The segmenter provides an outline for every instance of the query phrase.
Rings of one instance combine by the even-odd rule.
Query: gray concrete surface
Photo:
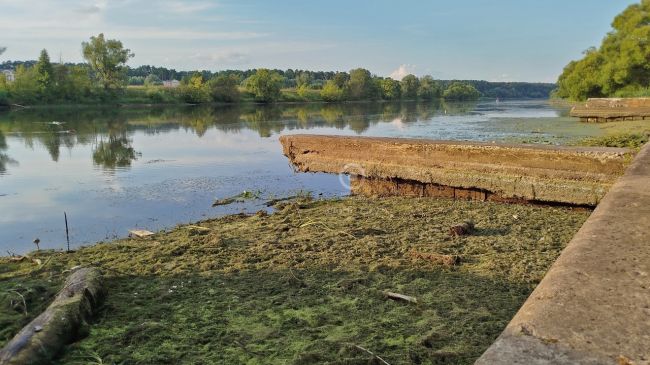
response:
[[[475,364],[481,365],[494,364],[602,364],[639,365],[650,364],[650,142],[637,155],[625,173],[612,187],[500,336]]]

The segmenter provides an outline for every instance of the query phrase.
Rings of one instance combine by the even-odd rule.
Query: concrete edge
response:
[[[612,187],[499,337],[475,364],[620,364],[635,365],[650,364],[650,235],[650,142],[642,148],[624,174]]]

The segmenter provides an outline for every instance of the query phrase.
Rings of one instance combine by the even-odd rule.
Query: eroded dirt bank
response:
[[[86,338],[68,348],[58,363],[95,362],[131,364],[189,363],[220,363],[359,364],[376,363],[378,359],[358,347],[372,351],[392,364],[471,364],[497,337],[589,214],[588,212],[555,208],[422,198],[391,198],[371,200],[357,197],[331,201],[300,201],[287,204],[273,215],[230,216],[158,233],[148,239],[126,239],[84,248],[70,254],[45,252],[33,254],[43,265],[0,257],[0,341],[5,342],[41,310],[60,287],[68,269],[78,265],[97,265],[104,273],[108,293],[104,307]],[[469,218],[474,221],[475,231],[469,236],[450,236],[450,227]],[[385,291],[416,297],[417,303],[386,299]],[[443,259],[441,255],[459,257],[459,261]]]

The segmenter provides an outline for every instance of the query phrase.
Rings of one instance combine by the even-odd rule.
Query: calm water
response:
[[[228,107],[196,107],[116,110],[112,109],[46,109],[0,112],[0,256],[9,252],[22,253],[34,249],[33,240],[40,237],[42,248],[64,249],[65,245],[64,210],[68,214],[72,247],[127,235],[129,229],[139,228],[153,231],[178,224],[238,212],[253,212],[264,208],[264,199],[292,195],[299,191],[311,191],[314,196],[342,196],[348,192],[337,175],[294,173],[282,153],[278,138],[281,134],[302,133],[409,137],[440,139],[525,142],[530,143],[566,143],[582,137],[598,133],[594,126],[581,124],[566,116],[567,110],[550,106],[544,101],[488,101],[464,104],[391,104],[303,105]],[[238,194],[245,190],[260,192],[261,199],[213,208],[213,200]]]

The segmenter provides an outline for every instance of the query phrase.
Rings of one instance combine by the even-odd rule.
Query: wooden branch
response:
[[[97,268],[80,268],[68,277],[63,288],[57,295],[48,308],[20,331],[0,352],[0,365],[37,364],[50,364],[53,357],[66,345],[77,339],[81,331],[103,298],[102,274]]]
[[[378,360],[385,365],[390,365],[389,363],[379,356],[375,354],[371,351],[359,345],[355,344],[350,344],[358,349],[363,351],[373,356]]]

